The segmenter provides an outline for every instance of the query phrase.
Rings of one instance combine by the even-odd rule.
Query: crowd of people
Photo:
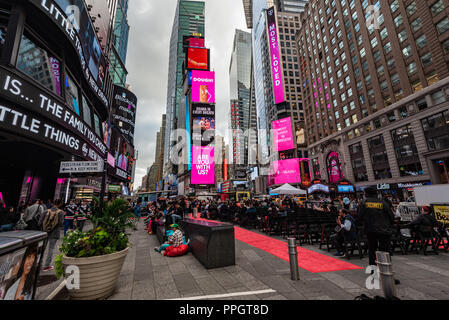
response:
[[[0,232],[5,232],[15,230],[34,230],[48,232],[47,258],[44,262],[44,266],[43,271],[52,271],[54,268],[51,264],[53,252],[57,242],[60,238],[60,230],[63,226],[64,236],[70,230],[78,230],[83,231],[84,225],[88,217],[91,213],[91,206],[89,202],[85,200],[71,200],[65,205],[59,200],[48,200],[45,204],[41,199],[36,199],[25,206],[22,201],[17,207],[6,207],[3,202],[0,202]]]
[[[212,198],[205,200],[189,197],[182,197],[176,200],[162,199],[143,205],[137,202],[134,207],[135,215],[139,216],[143,213],[147,214],[148,229],[150,234],[156,233],[157,225],[165,225],[168,231],[174,223],[179,231],[178,222],[187,216],[191,217],[225,221],[237,224],[244,227],[267,216],[272,217],[285,217],[297,214],[299,208],[308,208],[324,214],[329,213],[336,217],[335,222],[335,232],[331,237],[337,251],[334,256],[344,256],[345,254],[343,246],[345,242],[353,240],[358,232],[358,228],[362,228],[367,239],[370,265],[375,265],[375,250],[391,251],[391,239],[399,227],[410,229],[412,233],[423,227],[440,228],[441,224],[431,215],[431,208],[422,206],[420,215],[410,223],[400,223],[401,217],[394,207],[400,202],[390,194],[380,198],[376,189],[367,188],[362,197],[352,196],[338,196],[332,199],[328,197],[299,201],[293,196],[269,197],[241,201],[231,200],[223,201],[217,198]]]

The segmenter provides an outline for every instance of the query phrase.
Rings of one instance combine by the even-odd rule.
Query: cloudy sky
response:
[[[170,36],[176,9],[177,0],[131,0],[129,6],[128,17],[130,28],[127,61],[126,67],[129,73],[127,81],[138,98],[137,117],[135,135],[135,146],[139,153],[136,172],[135,187],[139,187],[148,167],[154,162],[156,142],[156,135],[160,128],[163,114],[166,110],[166,103]],[[216,83],[217,135],[226,130],[227,126],[227,114],[229,106],[229,68],[235,29],[239,29],[247,31],[243,9],[242,0],[205,0],[206,4],[205,36],[206,44],[211,50],[211,67],[216,73]]]

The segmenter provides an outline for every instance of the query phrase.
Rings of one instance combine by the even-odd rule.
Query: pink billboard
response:
[[[192,70],[192,95],[191,100],[192,102],[207,103],[211,104],[215,103],[215,72]]]
[[[301,183],[299,163],[299,158],[293,158],[295,159],[290,159],[277,161],[273,161],[272,167],[274,174],[274,184],[297,183]]]
[[[292,131],[292,126],[291,117],[281,119],[273,122],[272,125],[273,130],[274,146],[275,152],[283,151],[293,149],[295,148],[294,139]]]
[[[204,147],[198,146],[192,146],[192,156],[193,162],[191,170],[191,184],[199,184],[210,185],[215,184],[215,171],[214,146],[208,146]]]
[[[268,36],[270,48],[270,56],[271,60],[273,87],[275,105],[281,103],[285,101],[283,83],[283,77],[281,65],[279,44],[278,37],[277,27],[274,7],[267,10],[267,18]]]

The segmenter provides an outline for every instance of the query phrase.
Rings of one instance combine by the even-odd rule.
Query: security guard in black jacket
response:
[[[390,252],[391,237],[394,230],[394,215],[390,206],[386,201],[377,197],[377,190],[368,187],[365,191],[365,199],[360,204],[358,208],[358,216],[364,223],[365,231],[367,235],[369,254],[369,265],[376,265],[376,251]]]

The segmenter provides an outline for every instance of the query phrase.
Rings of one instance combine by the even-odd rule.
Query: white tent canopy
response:
[[[271,191],[271,193],[283,195],[305,195],[307,194],[306,191],[294,187],[289,184],[285,184]]]

